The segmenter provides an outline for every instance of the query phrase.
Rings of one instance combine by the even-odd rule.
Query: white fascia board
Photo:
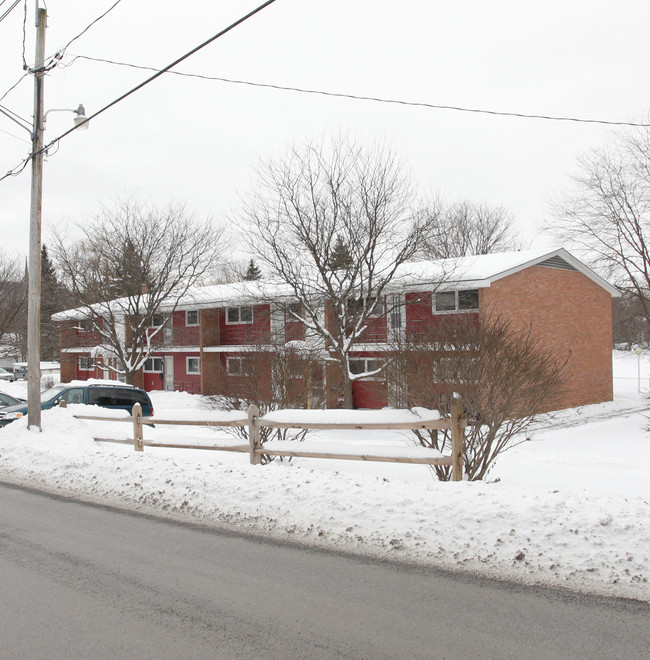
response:
[[[183,346],[179,347],[178,346],[174,347],[158,347],[150,352],[150,356],[159,356],[164,354],[175,353],[199,353],[201,349],[199,346]]]
[[[259,352],[270,351],[277,350],[278,346],[266,345],[221,345],[217,346],[210,346],[202,348],[204,353],[230,353]]]
[[[491,286],[491,280],[485,279],[475,280],[452,280],[441,282],[420,283],[416,285],[408,285],[398,290],[387,290],[385,294],[406,293],[426,293],[437,292],[454,291],[458,289],[472,289],[487,288]]]
[[[91,353],[99,347],[97,346],[93,346],[91,347],[80,347],[64,348],[60,349],[60,352],[65,353]]]
[[[355,354],[361,352],[383,352],[394,351],[396,350],[395,345],[388,342],[384,343],[353,343],[349,351],[349,355]]]

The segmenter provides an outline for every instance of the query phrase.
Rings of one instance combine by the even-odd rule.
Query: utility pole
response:
[[[40,354],[41,260],[41,229],[43,162],[44,130],[44,75],[45,41],[47,10],[39,7],[37,0],[36,7],[36,23],[37,33],[34,72],[34,106],[32,140],[32,169],[31,192],[28,273],[28,428],[41,431],[40,387],[41,383]]]

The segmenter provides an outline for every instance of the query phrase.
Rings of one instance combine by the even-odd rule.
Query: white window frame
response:
[[[245,367],[244,357],[240,356],[227,356],[226,359],[226,371],[229,376],[249,377],[251,375],[246,372]],[[231,365],[237,363],[240,365],[237,371],[232,371]]]
[[[149,327],[152,328],[156,328],[160,327],[165,324],[166,318],[164,314],[160,312],[155,312],[157,313],[152,314]],[[157,316],[158,318],[159,317],[161,322],[160,323],[156,323]]]
[[[479,311],[479,307],[474,308],[460,309],[459,306],[459,295],[471,291],[476,291],[478,295],[478,289],[459,289],[461,290],[447,291],[441,291],[433,292],[432,299],[432,313],[438,315],[465,313],[474,313]],[[437,295],[442,294],[449,294],[454,293],[454,309],[437,310],[436,307],[437,299]]]
[[[253,324],[254,314],[254,310],[253,306],[236,306],[232,307],[226,307],[226,325],[233,325],[244,324],[248,325]],[[250,309],[250,320],[241,320],[241,309]],[[229,318],[231,310],[237,310],[237,314],[238,320],[232,322]]]
[[[353,373],[351,367],[353,362],[359,362],[363,361],[363,369],[360,373],[364,373],[375,370],[384,366],[384,364],[381,358],[373,357],[353,357],[349,359],[350,368],[350,372]],[[385,369],[376,375],[363,377],[363,380],[370,381],[381,381],[386,379],[386,371]],[[370,368],[370,362],[378,362],[377,366]]]
[[[200,375],[200,356],[186,356],[186,375]],[[190,361],[196,361],[197,368],[194,370],[190,369]]]
[[[78,369],[81,371],[92,371],[96,368],[93,364],[93,358],[89,356],[79,356],[78,361]],[[90,366],[81,366],[84,364],[88,365]]]
[[[164,357],[148,357],[144,364],[143,371],[146,373],[164,373]],[[156,361],[160,361],[161,369],[155,369]]]
[[[186,310],[185,315],[185,327],[192,327],[199,326],[200,322],[200,317],[199,310]],[[196,322],[189,322],[189,314],[196,314]]]

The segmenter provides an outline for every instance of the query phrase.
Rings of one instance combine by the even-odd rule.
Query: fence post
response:
[[[249,450],[250,464],[255,465],[261,464],[261,456],[255,451],[261,446],[260,441],[259,408],[253,404],[248,407],[248,424]]]
[[[134,403],[132,410],[133,425],[134,445],[134,451],[144,451],[143,440],[142,410],[140,403]]]
[[[452,447],[452,472],[454,481],[461,481],[463,474],[464,431],[461,427],[460,423],[463,416],[463,405],[460,395],[454,393],[451,406],[451,425]]]

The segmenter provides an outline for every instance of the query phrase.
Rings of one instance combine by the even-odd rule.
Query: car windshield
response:
[[[41,393],[41,403],[45,403],[50,401],[62,392],[64,388],[53,388],[46,390]]]

